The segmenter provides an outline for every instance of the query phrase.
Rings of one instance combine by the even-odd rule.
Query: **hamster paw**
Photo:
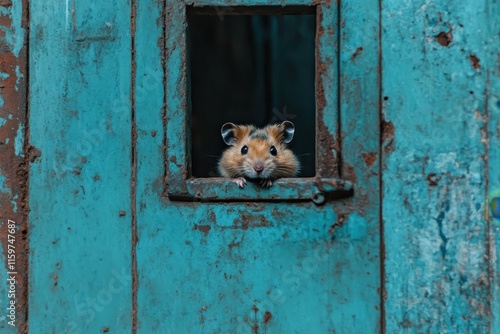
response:
[[[262,179],[260,182],[261,186],[265,188],[267,188],[271,187],[272,183],[273,182],[269,179]]]
[[[244,188],[247,182],[245,178],[243,177],[238,177],[240,178],[236,178],[234,181],[240,188]]]

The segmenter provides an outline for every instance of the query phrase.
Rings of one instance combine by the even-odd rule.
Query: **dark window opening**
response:
[[[300,160],[302,167],[300,177],[315,176],[315,109],[315,14],[286,15],[195,15],[188,12],[188,38],[191,122],[191,174],[195,177],[216,177],[219,158],[226,147],[220,135],[220,127],[228,121],[237,124],[253,124],[259,127],[288,120],[296,124],[295,136],[289,146]]]

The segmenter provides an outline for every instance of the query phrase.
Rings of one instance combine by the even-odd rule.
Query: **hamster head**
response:
[[[249,125],[236,125],[232,123],[227,123],[222,126],[221,131],[222,138],[226,144],[230,146],[223,154],[219,163],[219,172],[224,177],[234,177],[232,178],[245,177],[251,179],[275,179],[285,177],[293,177],[298,173],[300,166],[299,161],[291,150],[286,146],[293,138],[295,130],[293,123],[286,121],[280,124],[269,125],[262,129]]]

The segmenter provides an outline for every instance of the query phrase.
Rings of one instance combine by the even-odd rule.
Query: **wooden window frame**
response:
[[[169,0],[167,4],[165,47],[165,125],[166,196],[173,200],[220,201],[312,201],[317,204],[323,204],[327,199],[346,197],[352,193],[352,183],[339,177],[340,154],[339,77],[338,4],[327,0],[312,2],[297,0],[271,0],[264,3],[260,0],[239,0],[231,1],[231,6],[226,6],[223,1],[211,0],[179,1]],[[250,183],[243,189],[238,188],[232,179],[224,178],[194,178],[190,176],[191,162],[190,141],[191,137],[190,118],[187,42],[187,11],[193,14],[212,15],[243,15],[316,14],[315,49],[316,155],[316,173],[315,177],[278,179],[270,188],[263,188],[256,184]]]

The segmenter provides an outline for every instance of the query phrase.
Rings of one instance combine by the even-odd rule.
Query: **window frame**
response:
[[[225,201],[312,201],[317,204],[322,204],[326,199],[344,197],[352,192],[352,183],[339,177],[340,154],[340,146],[339,66],[338,5],[327,0],[311,2],[296,0],[268,0],[265,4],[258,0],[236,0],[231,2],[231,6],[226,6],[225,1],[211,0],[169,0],[167,4],[164,69],[165,73],[165,154],[166,182],[165,195],[172,200]],[[190,98],[187,40],[187,10],[203,14],[222,15],[245,15],[315,13],[316,18],[315,45],[315,96],[316,142],[315,153],[316,173],[315,177],[278,179],[270,188],[263,188],[257,184],[249,183],[244,190],[237,187],[232,179],[224,178],[194,178],[190,176],[191,164],[190,141],[191,137],[189,96]]]

